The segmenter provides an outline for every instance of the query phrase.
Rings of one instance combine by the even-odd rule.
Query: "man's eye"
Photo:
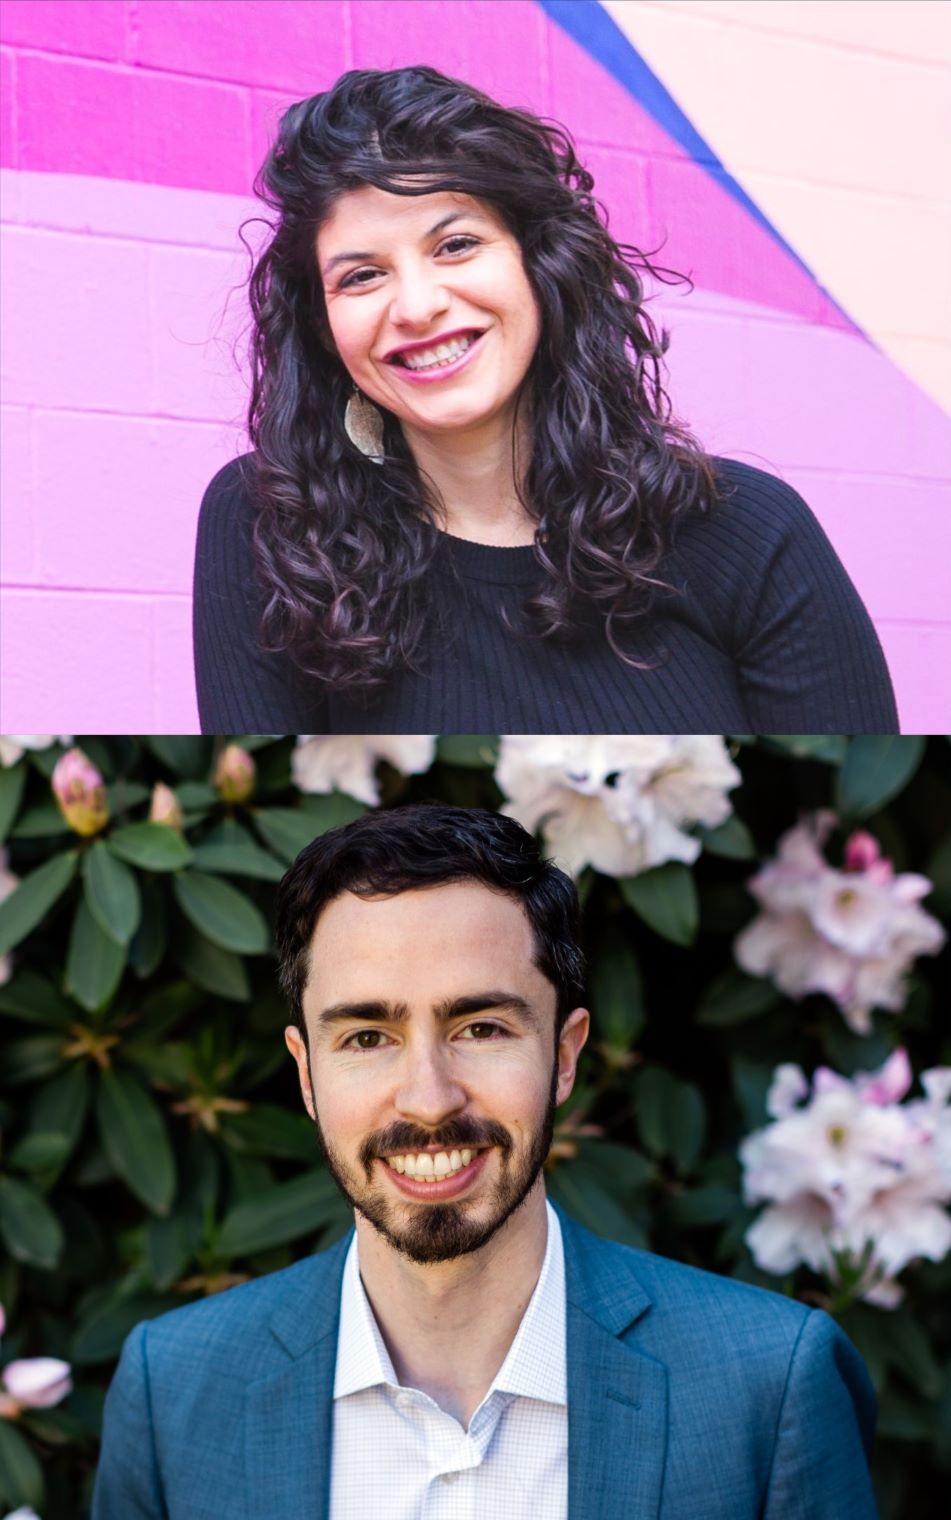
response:
[[[381,1031],[369,1030],[359,1030],[347,1038],[344,1042],[344,1048],[356,1048],[364,1050],[378,1049],[383,1037]]]
[[[497,1036],[504,1036],[505,1032],[498,1024],[487,1022],[478,1022],[467,1025],[462,1033],[477,1041],[483,1042]]]

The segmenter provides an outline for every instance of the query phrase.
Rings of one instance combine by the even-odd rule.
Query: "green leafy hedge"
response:
[[[58,1356],[72,1363],[75,1389],[61,1405],[0,1422],[0,1507],[31,1502],[45,1520],[77,1520],[89,1506],[105,1390],[124,1337],[138,1320],[286,1264],[340,1236],[348,1215],[320,1162],[286,1051],[271,942],[276,886],[288,863],[312,836],[363,811],[350,797],[302,795],[291,783],[292,738],[239,740],[255,756],[257,785],[245,804],[226,804],[210,781],[220,740],[151,737],[79,740],[105,780],[111,823],[92,839],[73,834],[51,796],[49,780],[62,747],[30,753],[0,773],[0,831],[20,886],[0,907],[0,954],[13,950],[13,973],[0,990],[0,1298],[8,1317],[2,1357]],[[925,907],[946,922],[951,913],[951,750],[945,740],[808,738],[733,741],[742,779],[729,823],[701,833],[705,849],[693,868],[674,863],[619,881],[587,872],[581,878],[594,1024],[575,1093],[562,1111],[547,1174],[551,1193],[578,1219],[604,1235],[817,1302],[824,1285],[803,1271],[787,1282],[758,1272],[742,1238],[755,1214],[742,1203],[737,1143],[766,1120],[765,1093],[777,1063],[829,1064],[844,1074],[876,1067],[898,1043],[908,1047],[916,1071],[951,1061],[947,998],[948,952],[917,964],[903,1012],[877,1015],[867,1038],[850,1033],[836,1007],[819,995],[796,1004],[736,968],[731,944],[754,910],[744,884],[802,810],[833,806],[848,827],[862,821],[901,870],[923,871],[935,885]],[[885,1520],[935,1514],[951,1461],[951,1257],[908,1269],[906,1302],[895,1312],[853,1303],[839,1315],[864,1354],[880,1393],[881,1418],[875,1477]],[[382,804],[433,797],[463,805],[499,806],[490,737],[443,739],[430,771],[407,779],[381,766]],[[171,786],[184,816],[182,831],[146,820],[155,783]]]

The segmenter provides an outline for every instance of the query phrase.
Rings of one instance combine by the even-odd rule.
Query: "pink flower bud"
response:
[[[844,860],[846,872],[865,873],[878,884],[887,885],[893,877],[894,869],[891,861],[882,856],[878,842],[868,831],[858,830],[853,833],[846,842]]]
[[[243,803],[253,794],[255,784],[256,770],[254,761],[249,753],[236,744],[229,744],[219,755],[214,774],[214,784],[222,800],[228,803]]]
[[[63,755],[54,767],[51,784],[53,792],[65,820],[74,831],[83,836],[91,836],[101,831],[109,820],[109,813],[103,777],[80,748],[74,747]]]
[[[2,1336],[5,1331],[6,1326],[5,1311],[3,1305],[0,1303],[0,1336]]]
[[[2,1381],[7,1391],[21,1408],[49,1408],[59,1403],[72,1389],[70,1363],[52,1358],[41,1357],[14,1361],[3,1370]]]
[[[912,1084],[913,1076],[908,1054],[904,1048],[897,1048],[876,1073],[858,1073],[854,1083],[862,1101],[879,1106],[887,1106],[902,1100]]]
[[[153,790],[149,815],[150,822],[181,830],[184,822],[183,811],[173,790],[162,782],[157,782]]]

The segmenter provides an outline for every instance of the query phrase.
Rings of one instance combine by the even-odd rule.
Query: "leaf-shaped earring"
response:
[[[384,429],[383,418],[380,410],[355,387],[346,405],[344,423],[347,435],[356,448],[373,463],[382,464],[385,458],[383,445]]]

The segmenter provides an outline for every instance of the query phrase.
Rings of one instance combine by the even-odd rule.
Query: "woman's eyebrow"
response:
[[[459,210],[447,214],[424,234],[425,239],[434,236],[455,221],[464,218],[484,221],[488,220],[477,211]],[[371,260],[378,256],[372,251],[350,251],[337,254],[327,261],[323,268],[325,278],[338,264],[353,261]]]

